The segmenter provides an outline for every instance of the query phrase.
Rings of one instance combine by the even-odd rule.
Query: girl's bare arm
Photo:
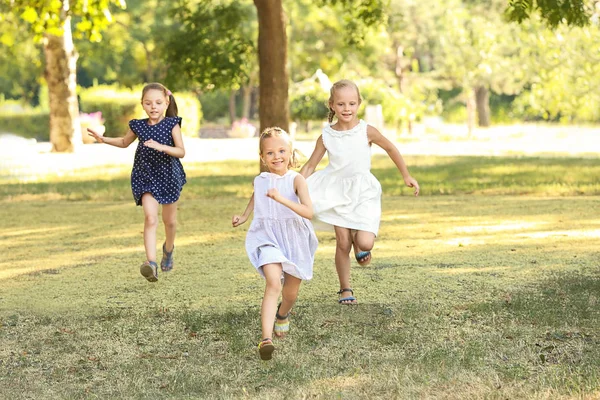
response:
[[[233,227],[236,227],[246,222],[252,212],[254,208],[254,193],[253,193],[246,208],[244,212],[241,216],[235,215],[232,218],[232,223]]]
[[[125,136],[116,138],[110,138],[99,134],[92,129],[88,128],[87,130],[89,135],[95,138],[99,143],[103,143],[111,145],[117,147],[122,148],[126,148],[138,137],[129,129]]]
[[[308,161],[304,164],[299,173],[305,178],[308,178],[315,170],[317,166],[322,159],[326,151],[326,149],[323,143],[322,135],[320,135],[316,142],[315,148]]]
[[[387,154],[397,167],[402,175],[406,185],[415,189],[414,193],[417,197],[420,190],[418,182],[411,176],[406,165],[406,164],[396,146],[383,135],[374,127],[368,125],[367,132],[369,142],[376,144],[386,151]]]
[[[294,180],[294,188],[298,196],[300,203],[292,201],[280,195],[277,189],[273,188],[267,192],[267,196],[289,208],[301,217],[312,220],[313,214],[312,202],[310,198],[307,184],[305,179],[302,175],[298,175]]]

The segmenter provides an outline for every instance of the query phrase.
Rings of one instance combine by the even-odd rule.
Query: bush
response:
[[[103,85],[79,90],[81,112],[87,113],[100,112],[105,122],[105,136],[110,137],[118,137],[122,136],[127,132],[129,119],[143,118],[145,115],[141,105],[140,96],[141,90],[137,91],[121,89],[116,86]]]
[[[0,111],[0,132],[13,133],[13,134],[27,138],[34,138],[39,141],[49,141],[49,113],[34,109],[20,112],[6,111]]]
[[[323,90],[317,81],[309,80],[296,83],[292,85],[290,93],[290,115],[291,119],[297,122],[304,122],[318,120],[323,120],[327,119],[328,111],[327,103],[329,97],[329,93]]]
[[[195,94],[183,92],[175,92],[173,95],[177,104],[179,116],[183,119],[181,128],[183,136],[190,137],[199,137],[200,128],[203,115],[203,110],[200,102]]]
[[[214,90],[214,91],[202,93],[199,97],[204,118],[205,121],[210,121],[212,122],[217,121],[221,118],[225,117],[229,118],[229,91],[219,90]]]
[[[132,90],[120,88],[114,85],[103,85],[80,90],[81,111],[86,113],[101,112],[105,123],[106,131],[105,135],[109,137],[120,137],[127,132],[129,120],[134,119],[147,118],[141,105],[141,98],[142,86]],[[202,115],[201,105],[196,96],[190,93],[173,93],[178,107],[178,115],[183,118],[182,127],[182,135],[190,137],[198,137]]]
[[[361,109],[360,116],[364,119],[365,105],[374,105],[381,104],[385,123],[390,126],[395,128],[399,128],[408,121],[420,118],[422,111],[411,102],[410,100],[397,90],[391,87],[381,80],[373,79],[367,79],[357,83],[359,87],[364,105]]]

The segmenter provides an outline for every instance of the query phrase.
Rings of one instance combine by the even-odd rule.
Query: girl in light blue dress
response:
[[[254,211],[254,218],[247,233],[245,245],[249,259],[260,275],[265,278],[266,285],[261,308],[262,339],[258,346],[260,358],[267,361],[272,358],[272,353],[275,349],[272,338],[273,331],[278,338],[284,336],[289,330],[289,314],[296,300],[301,282],[312,278],[314,257],[318,243],[310,220],[313,214],[312,205],[304,177],[298,173],[289,169],[294,163],[291,141],[288,134],[280,128],[268,128],[260,136],[260,157],[269,172],[263,172],[254,179],[254,192],[243,215],[233,215],[232,224],[235,228],[244,223]],[[282,298],[281,304],[276,304],[281,292]]]

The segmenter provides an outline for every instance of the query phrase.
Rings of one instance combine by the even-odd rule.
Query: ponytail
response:
[[[334,110],[330,107],[329,106],[328,118],[328,122],[330,123],[332,122],[335,115],[335,114]]]
[[[173,94],[169,91],[167,92],[169,101],[169,105],[166,111],[166,116],[169,117],[177,117],[178,115],[178,108]]]

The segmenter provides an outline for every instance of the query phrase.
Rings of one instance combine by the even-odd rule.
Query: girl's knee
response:
[[[175,219],[167,218],[163,218],[163,222],[165,226],[165,228],[170,229],[175,229],[177,226],[177,220]]]
[[[355,245],[363,251],[371,251],[374,246],[375,239],[375,235],[373,233],[369,232],[358,232],[354,238],[354,241]]]
[[[278,295],[281,290],[281,280],[277,279],[267,279],[266,282],[266,290],[270,292],[276,292]]]
[[[352,246],[352,242],[350,241],[337,241],[336,246],[337,250],[344,253],[350,253],[351,248]]]
[[[157,226],[158,224],[158,217],[155,215],[146,215],[145,218],[145,225],[148,226]]]

